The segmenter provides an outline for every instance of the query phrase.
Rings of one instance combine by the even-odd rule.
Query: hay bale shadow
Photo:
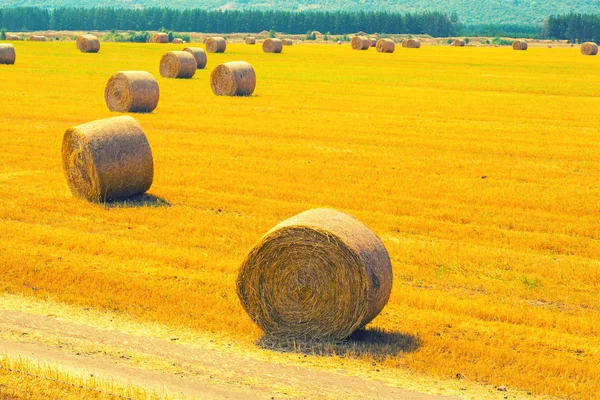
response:
[[[104,206],[108,208],[130,208],[153,207],[171,207],[171,203],[164,199],[160,197],[145,193],[140,195],[135,196],[124,199],[114,200],[103,203]]]
[[[258,340],[257,345],[263,348],[281,352],[290,352],[318,356],[339,356],[357,358],[369,357],[379,361],[394,356],[404,353],[411,353],[417,351],[422,345],[421,339],[417,336],[399,332],[390,332],[375,328],[360,329],[343,341],[336,342],[332,341],[306,341],[295,339],[285,339],[269,336],[263,336]]]

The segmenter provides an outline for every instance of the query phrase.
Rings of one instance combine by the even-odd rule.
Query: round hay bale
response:
[[[351,46],[353,50],[367,50],[369,49],[371,45],[371,41],[367,38],[363,36],[354,36],[351,42]]]
[[[517,50],[521,51],[523,50],[527,50],[528,46],[527,42],[519,40],[515,40],[513,43],[512,48],[513,46],[513,50]]]
[[[160,61],[160,76],[167,78],[173,78],[188,79],[193,77],[197,69],[197,63],[194,56],[188,52],[184,51],[172,51],[164,54]]]
[[[409,39],[407,38],[406,38],[402,40],[401,45],[403,48],[407,47],[407,43]]]
[[[263,52],[268,53],[281,53],[283,48],[283,44],[282,40],[275,38],[268,38],[263,42],[262,46]]]
[[[168,34],[163,32],[158,32],[153,34],[149,41],[151,43],[168,43],[169,41]]]
[[[598,46],[596,43],[590,42],[586,42],[582,44],[581,48],[581,52],[583,55],[590,56],[594,56],[598,54]]]
[[[29,37],[29,41],[46,41],[46,37],[45,36],[37,35],[33,35]]]
[[[224,53],[226,49],[226,42],[224,38],[220,37],[212,37],[207,39],[206,44],[206,51],[210,53]]]
[[[159,88],[158,83],[154,77],[149,73],[144,71],[122,71],[112,74],[107,83],[105,89],[105,101],[110,111],[117,112],[137,112],[144,113],[151,112],[156,108],[159,98]]]
[[[182,44],[184,43],[183,39],[179,38],[174,38],[172,42],[172,44]]]
[[[421,46],[420,41],[415,39],[407,39],[405,48],[420,48]]]
[[[14,46],[11,44],[0,44],[0,64],[9,65],[14,65],[16,60],[16,52]]]
[[[376,44],[378,39],[374,38],[375,39],[370,39],[371,43],[371,47],[376,47]]]
[[[8,34],[7,32],[6,36],[6,40],[15,41],[20,40],[20,37],[18,35],[14,34]]]
[[[207,58],[206,53],[203,48],[195,47],[187,47],[182,50],[193,55],[196,61],[197,65],[197,69],[204,69],[207,63]]]
[[[342,43],[342,41],[338,40],[337,43],[339,45],[343,44]]]
[[[290,39],[282,39],[282,44],[285,46],[291,46],[293,45],[293,41]]]
[[[255,45],[256,43],[256,39],[253,37],[246,37],[245,42],[246,44],[251,45]]]
[[[464,47],[465,45],[465,41],[461,39],[455,39],[453,43],[452,42],[452,46],[459,47]]]
[[[252,94],[256,85],[256,77],[254,69],[249,63],[242,61],[228,62],[216,67],[212,72],[210,77],[212,89],[215,95],[236,96],[248,96]]]
[[[392,267],[386,248],[376,234],[352,216],[330,209],[313,209],[297,215],[282,222],[264,235],[242,263],[237,280],[237,292],[243,306],[251,318],[267,335],[289,338],[343,340],[375,318],[387,303],[392,289]]]
[[[150,188],[153,180],[153,160],[151,150],[146,137],[139,123],[133,118],[128,115],[98,120],[70,128],[64,134],[62,145],[62,156],[63,168],[69,187],[74,196],[94,202],[101,202],[125,198],[144,193]]]
[[[377,52],[386,53],[393,53],[395,50],[395,45],[394,41],[390,39],[386,39],[382,38],[377,41],[377,43],[376,48]]]
[[[97,53],[100,48],[100,44],[99,40],[96,36],[92,35],[79,35],[76,39],[76,45],[78,49],[82,52],[87,53]]]

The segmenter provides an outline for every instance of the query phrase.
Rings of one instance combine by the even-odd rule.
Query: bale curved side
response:
[[[393,53],[395,50],[395,45],[394,41],[390,39],[386,39],[382,38],[377,41],[377,43],[376,48],[377,52],[388,53]]]
[[[182,50],[193,55],[196,61],[197,65],[197,69],[203,69],[206,67],[207,61],[207,57],[206,53],[203,48],[195,47],[187,47]]]
[[[149,73],[144,71],[122,71],[112,74],[105,87],[105,101],[110,111],[117,112],[138,112],[143,113],[152,112],[157,106],[159,99],[159,88],[158,83],[154,77]]]
[[[185,51],[172,51],[164,54],[160,61],[160,74],[162,77],[169,78],[188,79],[193,77],[197,69],[197,64],[195,56]]]
[[[224,53],[226,49],[226,42],[224,38],[220,37],[211,37],[206,40],[206,51],[210,53]]]
[[[158,32],[153,34],[149,41],[151,43],[168,43],[169,41],[168,34],[163,32]]]
[[[268,335],[290,338],[343,340],[374,319],[388,302],[392,286],[392,269],[387,250],[376,234],[352,216],[330,209],[314,209],[302,213],[282,222],[264,235],[242,263],[237,280],[237,292],[243,306],[253,321]]]
[[[598,54],[598,46],[596,43],[592,42],[586,42],[582,44],[581,48],[581,52],[583,55],[590,56],[594,56]]]
[[[99,40],[96,36],[92,35],[79,35],[76,39],[76,45],[78,49],[82,52],[87,53],[97,53],[100,48],[100,44]]]
[[[246,36],[245,43],[249,45],[253,45],[256,44],[256,39],[253,37],[247,37]]]
[[[351,42],[351,46],[353,50],[368,50],[371,46],[371,41],[367,38],[363,36],[354,36]]]
[[[274,38],[268,38],[263,42],[262,46],[263,52],[268,53],[281,53],[283,48],[283,43],[280,39]]]
[[[11,44],[0,44],[0,64],[7,65],[14,65],[16,61],[16,52],[14,46]]]
[[[153,180],[153,160],[151,150],[145,134],[136,120],[129,116],[120,116],[91,122],[68,129],[65,133],[62,144],[62,154],[63,168],[69,188],[74,195],[89,201],[98,202],[125,198],[144,193],[150,188]]]
[[[211,87],[215,95],[240,96],[248,96],[252,94],[256,85],[256,77],[254,69],[248,62],[241,61],[235,62],[228,62],[220,65],[211,72]]]

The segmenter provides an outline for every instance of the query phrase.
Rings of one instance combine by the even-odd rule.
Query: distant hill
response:
[[[66,7],[109,7],[136,8],[157,7],[219,9],[223,10],[252,8],[264,10],[268,9],[284,11],[307,11],[311,10],[328,11],[374,11],[407,12],[440,11],[451,13],[456,11],[462,23],[470,24],[507,23],[534,23],[542,21],[550,15],[566,14],[570,12],[583,13],[600,13],[600,0],[424,0],[412,2],[385,0],[381,1],[371,0],[285,0],[281,1],[271,0],[235,0],[231,1],[221,0],[172,0],[167,2],[160,0],[105,0],[101,2],[94,0],[0,0],[0,8],[30,6],[47,8]]]

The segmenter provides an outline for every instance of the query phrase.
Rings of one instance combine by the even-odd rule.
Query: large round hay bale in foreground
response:
[[[455,39],[453,43],[452,42],[452,46],[459,47],[464,47],[465,45],[465,41],[461,39]]]
[[[207,63],[207,58],[206,53],[203,48],[195,47],[187,47],[182,50],[185,52],[187,52],[193,55],[196,61],[197,65],[197,69],[204,69]]]
[[[197,69],[197,63],[194,56],[188,52],[184,51],[171,51],[163,55],[160,61],[160,76],[167,78],[171,78],[188,79],[193,77]]]
[[[169,38],[167,33],[162,32],[158,32],[153,34],[149,41],[151,43],[167,43],[169,42]]]
[[[20,37],[18,35],[14,34],[8,34],[7,32],[6,36],[6,40],[15,41],[20,40]]]
[[[297,215],[280,223],[264,235],[242,263],[237,280],[237,292],[243,306],[251,318],[267,335],[285,338],[342,340],[367,324],[377,316],[388,301],[392,286],[392,268],[386,248],[376,234],[352,216],[330,209],[313,209]]]
[[[228,62],[216,67],[212,72],[210,77],[212,89],[215,95],[236,96],[248,96],[252,94],[256,85],[256,77],[254,69],[249,63],[242,61]]]
[[[376,48],[377,52],[386,53],[393,53],[395,50],[395,44],[393,40],[389,39],[382,38],[377,41],[377,43]]]
[[[256,39],[253,37],[247,37],[246,36],[245,43],[249,45],[253,45],[256,44]]]
[[[226,42],[224,38],[220,37],[211,37],[206,40],[206,51],[210,53],[224,53],[226,49]]]
[[[262,46],[263,52],[268,53],[281,53],[283,48],[283,43],[280,39],[274,38],[268,38],[263,42]]]
[[[351,46],[353,50],[367,50],[371,47],[371,43],[370,39],[367,38],[362,36],[354,36],[351,42]]]
[[[15,64],[16,58],[16,52],[14,46],[11,44],[0,44],[0,64],[11,65]]]
[[[153,160],[150,146],[142,129],[136,120],[129,116],[121,116],[91,122],[68,129],[65,133],[62,144],[62,154],[63,168],[70,190],[75,196],[94,202],[101,202],[126,198],[146,192],[151,186],[153,179]]]
[[[598,46],[596,43],[592,42],[586,42],[582,44],[581,48],[581,52],[583,55],[590,56],[594,56],[598,54]]]
[[[293,44],[293,43],[292,39],[282,39],[282,44],[285,46],[292,46]]]
[[[37,35],[33,35],[29,37],[29,41],[46,41],[46,37],[45,36]]]
[[[76,45],[78,49],[82,52],[87,53],[97,53],[100,48],[100,44],[99,40],[96,36],[92,35],[79,35],[76,39]]]
[[[113,74],[109,79],[105,88],[105,101],[110,111],[117,112],[137,112],[144,113],[151,112],[156,108],[159,98],[159,88],[158,83],[154,77],[149,73],[144,71],[121,71]]]
[[[513,46],[513,50],[517,50],[522,51],[527,50],[528,46],[527,42],[520,40],[515,40],[513,43],[512,48]]]
[[[405,48],[420,48],[421,46],[420,41],[415,39],[407,39]]]

